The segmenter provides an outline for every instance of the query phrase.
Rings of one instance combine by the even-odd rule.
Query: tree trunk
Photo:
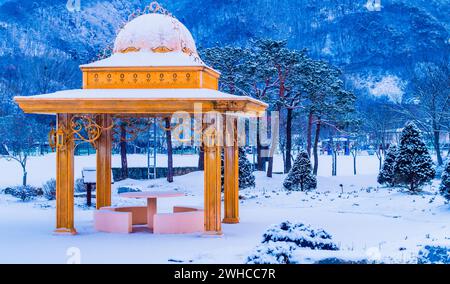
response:
[[[266,176],[270,178],[274,177],[273,176],[273,155],[269,155],[271,156],[268,159],[268,165],[267,172]]]
[[[127,148],[126,133],[126,129],[125,124],[121,124],[120,127],[120,145],[121,165],[121,177],[122,179],[126,179],[128,178],[128,174],[127,155]]]
[[[337,153],[335,148],[333,151],[333,169],[332,176],[337,176]]]
[[[291,159],[292,143],[292,125],[293,113],[293,109],[288,108],[287,110],[286,131],[286,149],[285,162],[284,173],[288,173],[290,171],[292,158]]]
[[[272,115],[270,118],[271,122],[270,123],[271,137],[270,137],[272,141],[270,144],[269,155],[269,164],[267,168],[267,177],[272,177],[273,173],[273,157],[275,154],[275,150],[277,143],[275,142],[277,138],[279,142],[280,137],[279,132],[281,120],[281,116],[279,116],[277,121],[272,125]],[[280,106],[277,106],[277,112],[281,115],[281,110]],[[269,123],[268,121],[267,124]],[[284,154],[283,157],[284,159]]]
[[[198,168],[199,171],[204,171],[204,154],[203,147],[202,145],[199,149],[199,153]]]
[[[314,142],[313,148],[314,162],[313,174],[316,175],[317,175],[318,171],[318,145],[321,127],[321,122],[319,117],[316,124],[316,128]]]
[[[90,183],[86,184],[86,205],[89,207],[91,207],[92,203],[92,185],[93,184]]]
[[[276,138],[273,137],[273,133],[274,133],[273,129],[271,129],[272,133],[271,138],[272,138],[272,142],[270,146],[268,163],[266,176],[270,178],[273,176],[273,155],[275,151],[273,146],[275,142],[274,142]],[[268,121],[267,123],[269,123]]]
[[[27,172],[24,166],[23,168],[23,178],[22,183],[24,187],[27,186]]]
[[[329,140],[330,142],[332,153],[331,157],[332,159],[331,167],[332,171],[332,176],[333,176],[337,175],[335,173],[335,167],[336,167],[335,163],[336,159],[335,161],[336,149],[334,143],[333,137],[331,136]]]
[[[440,142],[440,130],[435,127],[436,123],[433,122],[433,142],[436,153],[437,161],[439,166],[441,166],[443,164],[443,160],[441,155]]]
[[[258,117],[257,120],[257,158],[257,170],[259,171],[263,171],[265,170],[264,167],[262,155],[261,143],[260,138],[260,117]]]
[[[313,116],[313,112],[311,111],[310,110],[308,118],[307,135],[307,150],[306,148],[309,157],[311,157],[312,139],[312,134]]]
[[[171,124],[170,122],[170,118],[165,118],[166,136],[167,148],[168,162],[167,181],[170,183],[174,182],[173,181],[173,152],[171,136],[171,132],[170,128]]]
[[[378,160],[379,158],[379,170],[383,169],[382,168],[382,159],[383,161],[382,157],[382,154],[380,149],[379,149],[376,151],[377,155],[376,153]]]
[[[353,157],[353,161],[354,175],[357,175],[356,160],[357,156],[356,158],[356,153]]]
[[[273,175],[273,166],[275,149],[277,144],[275,139],[279,139],[279,135],[277,135],[275,134],[279,132],[279,120],[276,124],[275,122],[273,126],[271,123],[272,128],[271,126],[271,144],[269,152],[269,159],[268,164],[267,177],[271,178]]]

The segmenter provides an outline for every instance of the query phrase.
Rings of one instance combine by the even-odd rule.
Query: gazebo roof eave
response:
[[[204,89],[98,89],[80,89],[76,90],[63,91],[49,94],[26,97],[20,96],[13,98],[25,112],[46,114],[53,113],[87,113],[130,114],[149,114],[153,115],[162,114],[171,114],[177,112],[197,113],[200,106],[202,112],[214,111],[225,112],[239,112],[248,113],[248,116],[259,116],[267,109],[267,104],[250,97],[232,95],[213,90]]]

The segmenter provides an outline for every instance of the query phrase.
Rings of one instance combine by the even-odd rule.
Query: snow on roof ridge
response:
[[[192,56],[182,52],[156,53],[145,51],[137,51],[139,52],[118,53],[112,54],[110,57],[79,66],[82,68],[97,67],[162,67],[166,66],[170,67],[201,66],[208,67],[202,60],[195,56]]]

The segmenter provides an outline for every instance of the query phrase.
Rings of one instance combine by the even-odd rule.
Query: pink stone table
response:
[[[165,192],[133,192],[120,194],[119,196],[125,198],[143,199],[147,199],[147,227],[153,231],[153,217],[157,211],[157,198],[163,198],[178,197],[185,196],[185,194],[174,191],[167,191]]]

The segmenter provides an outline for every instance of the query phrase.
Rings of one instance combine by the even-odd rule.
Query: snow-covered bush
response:
[[[246,263],[249,264],[295,264],[297,263],[293,258],[292,252],[298,247],[294,243],[288,242],[270,242],[262,244],[255,248],[253,252],[247,257]]]
[[[55,200],[56,198],[56,181],[55,179],[51,179],[44,183],[42,187],[44,197],[49,200]]]
[[[117,189],[118,193],[119,194],[133,192],[141,192],[142,190],[136,187],[126,186],[122,186]]]
[[[418,258],[418,264],[450,264],[450,247],[436,246],[425,246],[424,248],[419,251]]]
[[[446,164],[441,177],[440,192],[442,195],[442,196],[448,200],[450,200],[450,159],[449,159]]]
[[[395,169],[395,161],[397,156],[398,150],[396,146],[391,146],[388,151],[386,155],[386,157],[381,170],[378,175],[377,180],[379,184],[386,184],[390,186],[395,186],[396,184]]]
[[[37,196],[41,196],[44,194],[43,193],[42,189],[34,187],[28,185],[26,186],[18,186],[6,189],[5,192],[17,198],[18,198],[24,202],[29,201],[36,198]]]
[[[263,235],[262,243],[254,249],[252,253],[246,258],[246,263],[251,264],[291,264],[298,263],[294,256],[294,252],[296,249],[303,248],[317,250],[339,250],[338,246],[331,241],[332,236],[322,229],[315,229],[301,223],[293,223],[286,221],[280,224],[271,226]]]
[[[330,265],[343,264],[341,265],[348,264],[369,264],[372,263],[367,260],[368,259],[350,260],[333,257],[329,258],[327,258],[316,261],[314,264],[321,264]]]
[[[82,178],[79,178],[75,180],[74,187],[74,191],[78,193],[84,192],[86,191],[86,187]]]
[[[252,166],[248,159],[247,158],[246,154],[243,148],[239,148],[239,189],[244,189],[248,188],[255,187],[255,177],[253,174]]]
[[[315,189],[317,186],[317,181],[315,176],[313,175],[311,163],[308,155],[306,151],[301,151],[295,160],[294,164],[284,182],[283,185],[287,190],[298,190],[305,191]]]
[[[412,192],[416,192],[420,191],[422,186],[430,181],[434,178],[435,174],[434,164],[426,146],[423,141],[421,132],[413,122],[407,123],[402,132],[400,139],[400,143],[395,163],[395,175],[399,184],[409,187],[407,188]]]
[[[288,221],[275,225],[269,228],[263,235],[263,239],[262,243],[277,242],[289,242],[293,243],[297,245],[297,247],[314,249],[323,250],[338,250],[337,245],[332,242],[332,236],[322,229],[314,229],[310,226],[302,223],[292,223]]]

